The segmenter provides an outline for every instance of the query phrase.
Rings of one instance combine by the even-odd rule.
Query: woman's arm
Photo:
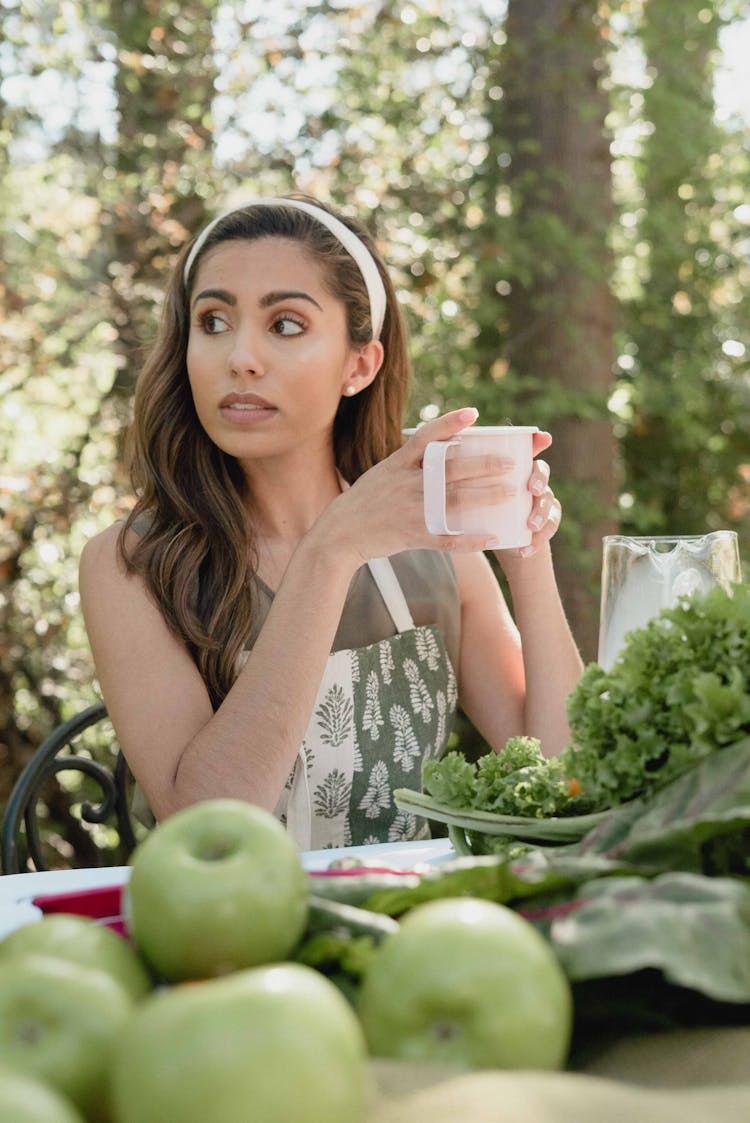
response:
[[[510,588],[514,615],[522,640],[525,681],[525,731],[538,738],[546,755],[556,755],[569,743],[570,732],[567,720],[567,698],[580,679],[583,663],[566,618],[554,574],[550,548],[548,542],[531,557],[504,559],[503,566]]]
[[[158,820],[189,803],[216,796],[235,796],[273,809],[290,772],[307,725],[356,563],[329,556],[315,537],[302,542],[293,556],[253,651],[221,706],[214,714],[204,683],[184,644],[172,634],[139,576],[126,573],[117,551],[118,528],[113,527],[88,543],[81,557],[80,587],[84,617],[104,698],[125,755]]]
[[[369,557],[387,556],[405,549],[433,547],[477,551],[486,547],[486,535],[436,539],[427,533],[423,520],[421,459],[426,440],[450,438],[476,417],[472,410],[451,413],[430,423],[388,459],[374,467],[326,508],[292,555],[258,639],[242,671],[219,708],[213,712],[207,690],[184,644],[172,634],[140,577],[126,572],[117,550],[117,526],[89,542],[81,555],[80,588],[84,617],[103,695],[125,755],[157,818],[163,818],[183,806],[214,796],[235,796],[273,809],[290,772],[307,726],[353,575]]]
[[[564,613],[556,582],[549,542],[560,524],[561,506],[549,486],[549,466],[543,461],[536,460],[528,485],[533,497],[530,521],[533,542],[527,548],[495,552],[510,587],[515,624],[486,558],[474,556],[455,558],[462,609],[462,634],[460,658],[459,687],[462,706],[486,740],[499,752],[509,737],[521,733],[537,737],[546,756],[557,755],[569,742],[566,700],[581,676],[583,665]],[[534,455],[549,447],[552,437],[542,431],[534,436]]]
[[[566,713],[566,698],[581,676],[582,664],[564,613],[556,585],[549,546],[545,543],[531,558],[503,559],[513,601],[514,622],[488,560],[480,555],[454,557],[461,601],[462,619],[459,677],[459,696],[461,705],[480,733],[496,751],[501,751],[509,737],[523,733],[539,738],[546,756],[556,755],[568,744],[569,734]]]

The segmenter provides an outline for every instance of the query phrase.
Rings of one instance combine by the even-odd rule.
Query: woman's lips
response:
[[[258,423],[271,417],[277,412],[275,407],[266,400],[257,395],[232,393],[220,401],[219,410],[223,419],[233,424],[246,425]]]

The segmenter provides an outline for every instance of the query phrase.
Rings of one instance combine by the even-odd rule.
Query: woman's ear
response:
[[[384,349],[382,343],[378,340],[372,340],[354,352],[342,384],[342,396],[352,396],[364,389],[373,381],[382,365],[384,357]]]

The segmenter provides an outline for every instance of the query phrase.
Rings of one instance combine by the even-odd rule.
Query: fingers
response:
[[[447,510],[455,512],[500,505],[518,493],[518,483],[513,477],[515,462],[511,457],[488,454],[451,458],[449,454],[445,464],[446,485],[445,489]]]
[[[421,465],[426,445],[432,441],[448,440],[462,431],[477,420],[478,412],[473,406],[447,413],[438,418],[422,425],[410,436],[402,447],[402,451],[414,464]]]
[[[548,464],[544,461],[535,460],[533,466],[531,476],[529,477],[528,486],[533,495],[538,496],[544,493],[548,486],[550,475],[550,469]]]
[[[402,447],[407,450],[410,456],[417,456],[420,462],[426,445],[431,441],[450,439],[475,422],[479,415],[475,407],[465,407],[458,410],[451,411],[431,421],[422,424],[407,439]],[[532,436],[532,450],[534,458],[552,444],[552,435],[546,431],[539,431]]]
[[[534,500],[528,524],[532,531],[532,540],[530,545],[511,552],[523,558],[532,557],[546,543],[554,536],[560,524],[562,511],[560,502],[555,496],[551,489],[547,488],[538,499]]]
[[[556,530],[560,520],[561,505],[550,489],[547,490],[534,502],[528,524],[532,531],[539,532],[551,522]]]
[[[489,455],[451,457],[450,454],[446,457],[445,472],[447,484],[468,481],[476,483],[485,482],[495,482],[499,477],[506,476],[514,470],[515,463],[512,457]]]
[[[511,457],[482,455],[454,459],[449,454],[445,462],[446,484],[446,509],[454,512],[500,504],[518,491],[506,477],[512,473],[515,464]],[[561,505],[549,487],[550,467],[545,461],[535,459],[527,485],[534,499],[528,525],[532,530],[532,544],[526,547],[502,552],[527,557],[533,554],[554,535],[561,521]],[[405,442],[397,456],[404,459],[410,467],[421,467],[425,449],[429,442],[450,440],[476,421],[478,413],[472,406],[445,414],[420,426]],[[478,552],[496,547],[496,541],[487,535],[462,533],[454,535],[430,535],[430,547],[439,550],[463,552]],[[552,435],[545,431],[533,434],[533,457],[537,456],[552,444]]]
[[[533,456],[537,456],[541,452],[545,451],[552,443],[552,437],[550,433],[546,431],[541,431],[533,435],[532,440],[532,444]]]
[[[510,482],[505,482],[501,479],[493,478],[480,478],[475,480],[468,480],[464,479],[446,486],[446,509],[451,512],[463,512],[475,509],[485,509],[491,507],[499,507],[518,493],[516,487]]]

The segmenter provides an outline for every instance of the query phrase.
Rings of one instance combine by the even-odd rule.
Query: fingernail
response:
[[[486,543],[486,549],[497,549],[501,547],[501,540],[498,538],[493,538]]]
[[[467,407],[459,411],[459,416],[461,420],[470,421],[476,420],[478,416],[478,410],[474,407]]]
[[[529,519],[529,524],[533,530],[539,530],[543,524],[544,518],[541,514],[538,513]]]
[[[537,495],[542,493],[544,489],[544,482],[540,479],[535,479],[532,484],[530,489],[532,493]]]
[[[535,552],[535,547],[530,545],[520,549],[519,554],[520,557],[524,558],[532,556]]]

